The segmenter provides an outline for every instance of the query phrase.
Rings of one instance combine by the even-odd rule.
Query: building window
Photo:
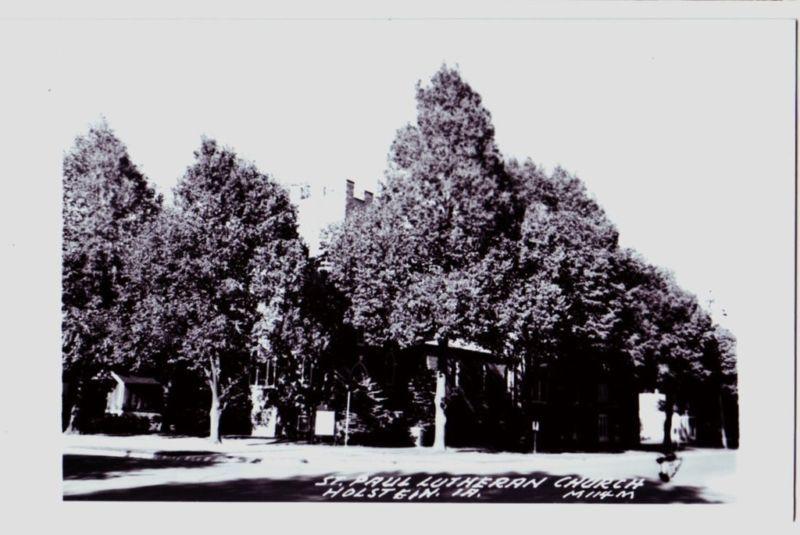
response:
[[[130,390],[129,405],[131,410],[136,411],[141,410],[141,400],[139,396],[134,392]]]
[[[301,370],[302,375],[302,379],[305,384],[310,384],[312,380],[313,370],[313,363],[307,362],[305,358],[303,359],[302,372]]]
[[[297,428],[298,432],[302,433],[306,433],[310,431],[310,426],[309,415],[304,412],[298,415],[297,422]]]
[[[598,414],[598,438],[599,442],[603,443],[608,442],[609,438],[609,429],[608,414]]]
[[[599,383],[598,386],[598,402],[607,402],[609,398],[609,391],[607,383]]]
[[[537,378],[532,382],[531,389],[531,399],[534,401],[544,401],[545,396],[544,387],[544,383],[541,378]]]
[[[514,395],[516,390],[515,387],[516,371],[513,367],[507,371],[506,380],[506,385],[507,391],[512,393],[512,397]]]
[[[277,358],[271,358],[267,360],[266,365],[265,374],[265,386],[269,387],[273,387],[276,385],[277,373]]]
[[[266,387],[272,387],[276,386],[277,372],[277,358],[271,357],[264,362],[255,366],[255,375],[253,383],[254,385]]]

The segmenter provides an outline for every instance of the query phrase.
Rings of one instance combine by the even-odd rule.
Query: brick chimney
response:
[[[354,188],[355,184],[353,180],[346,180],[345,219],[355,210],[359,210],[371,204],[373,200],[373,193],[365,190],[363,200],[354,195]]]
[[[353,180],[347,179],[346,182],[346,188],[345,211],[345,217],[349,216],[349,215],[353,208],[354,202],[354,186],[355,184]]]

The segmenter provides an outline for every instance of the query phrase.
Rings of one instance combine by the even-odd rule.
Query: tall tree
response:
[[[715,328],[708,313],[699,306],[695,297],[679,287],[669,272],[647,264],[634,251],[621,249],[617,246],[617,231],[594,200],[588,196],[580,180],[560,169],[548,176],[529,161],[522,164],[510,162],[509,171],[520,179],[520,187],[528,202],[519,248],[519,283],[512,292],[504,321],[509,323],[508,345],[516,352],[542,358],[564,358],[577,350],[617,369],[632,369],[639,387],[660,389],[665,395],[665,443],[669,443],[673,408],[676,404],[684,406],[697,400],[696,392],[722,383],[735,385],[735,356],[732,350],[722,352],[719,347],[732,348],[731,343],[716,345]]]
[[[180,246],[183,242],[181,213],[173,206],[167,204],[155,219],[150,222],[132,244],[127,256],[129,267],[129,280],[120,295],[119,310],[126,327],[117,332],[114,345],[111,349],[115,361],[124,370],[157,378],[165,389],[164,394],[165,406],[162,415],[163,423],[167,429],[173,424],[174,408],[170,402],[172,398],[171,392],[177,376],[181,375],[185,366],[176,356],[180,354],[183,339],[190,319],[183,311],[182,299],[186,294],[181,292],[177,284],[180,275],[177,271],[181,252]]]
[[[254,165],[238,158],[230,149],[219,147],[214,140],[204,139],[192,165],[188,169],[175,190],[177,212],[171,223],[167,240],[166,300],[171,323],[180,329],[179,348],[171,357],[174,363],[202,374],[210,392],[209,435],[212,441],[218,442],[220,417],[230,397],[242,389],[249,363],[256,348],[260,321],[270,308],[275,312],[272,321],[279,322],[286,318],[280,302],[299,284],[307,261],[307,251],[297,234],[296,210],[290,203],[287,192],[268,176],[260,173]]]
[[[707,379],[704,386],[710,386],[715,394],[715,401],[719,414],[719,443],[724,449],[729,446],[728,432],[730,416],[726,415],[726,406],[735,405],[738,398],[738,377],[736,361],[736,340],[733,334],[727,329],[719,325],[714,325],[706,334],[704,341],[703,354],[703,365],[707,372]],[[729,401],[733,401],[732,405]]]
[[[621,303],[613,278],[618,233],[603,211],[588,195],[579,179],[558,168],[550,175],[545,174],[530,161],[521,164],[511,161],[508,168],[519,184],[519,188],[527,203],[519,240],[515,244],[516,265],[509,273],[511,289],[499,320],[505,335],[505,349],[509,354],[521,356],[528,366],[554,359],[563,354],[589,354],[599,358],[609,354],[611,338],[620,321]]]
[[[670,272],[649,265],[636,258],[629,266],[634,272],[628,281],[630,297],[629,305],[635,310],[637,334],[633,349],[638,367],[640,381],[643,386],[660,390],[665,396],[664,446],[669,447],[672,443],[671,435],[672,421],[675,406],[688,406],[698,389],[709,386],[712,373],[704,356],[708,338],[713,332],[714,326],[709,314],[701,308],[695,296],[679,287]]]
[[[282,262],[283,266],[267,265],[254,286],[256,293],[264,298],[259,307],[260,316],[253,329],[253,341],[257,347],[254,358],[257,365],[269,359],[279,370],[275,379],[278,386],[278,395],[269,399],[276,406],[283,422],[287,424],[297,420],[304,410],[323,397],[325,365],[332,339],[337,336],[341,323],[341,306],[337,297],[315,260],[308,258],[307,249],[297,240],[291,247],[272,257]]]
[[[694,389],[709,378],[702,355],[712,324],[693,296],[679,288],[667,272],[648,265],[631,252],[618,247],[618,232],[578,178],[559,168],[549,175],[529,161],[504,163],[496,146],[489,113],[481,106],[480,98],[452,69],[442,68],[427,86],[417,86],[417,123],[400,129],[390,150],[386,180],[374,203],[362,212],[354,212],[328,239],[324,248],[334,281],[350,302],[345,318],[373,346],[409,347],[431,338],[440,344],[435,399],[435,447],[444,448],[445,412],[450,341],[460,339],[475,342],[511,358],[522,358],[527,365],[549,359],[571,358],[578,367],[588,358],[629,374],[642,385],[661,388],[667,396],[667,422],[674,403],[686,403]]]
[[[715,325],[711,334],[711,348],[716,361],[720,384],[723,393],[731,395],[738,395],[738,376],[736,356],[736,338],[728,329],[719,325]]]
[[[73,403],[67,431],[76,431],[82,390],[86,381],[109,366],[114,356],[114,335],[125,328],[119,309],[120,297],[129,283],[128,253],[137,237],[158,214],[161,206],[161,199],[148,184],[147,179],[131,161],[126,148],[104,121],[90,128],[87,134],[77,138],[73,147],[65,156],[63,164],[62,313],[62,358],[64,382],[74,388]]]
[[[488,111],[483,108],[480,98],[455,70],[443,67],[433,77],[429,86],[417,85],[417,123],[401,129],[391,147],[385,185],[370,209],[346,222],[340,234],[327,244],[326,252],[336,282],[351,299],[347,319],[362,332],[366,342],[375,345],[393,344],[403,348],[431,339],[439,343],[439,353],[435,401],[435,448],[444,449],[446,374],[450,361],[447,347],[453,339],[480,340],[492,330],[487,312],[496,301],[491,292],[493,277],[486,269],[501,262],[504,241],[512,239],[519,226],[513,186],[494,141],[494,131]]]

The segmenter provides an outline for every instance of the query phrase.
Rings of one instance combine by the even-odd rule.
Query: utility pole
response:
[[[347,389],[346,410],[345,427],[345,431],[344,446],[347,447],[349,439],[350,410],[351,391],[349,387]]]
[[[336,371],[334,373],[335,378],[346,387],[347,393],[346,401],[345,428],[344,446],[348,447],[349,437],[350,413],[351,401],[352,388],[358,389],[360,387],[356,384],[354,384],[354,372],[356,367],[361,366],[366,371],[359,357],[359,362],[349,370],[346,378],[340,372]]]

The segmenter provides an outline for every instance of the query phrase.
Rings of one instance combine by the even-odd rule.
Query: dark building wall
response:
[[[624,373],[611,373],[588,360],[578,365],[573,365],[562,363],[530,370],[523,381],[521,397],[523,408],[531,422],[539,421],[537,445],[542,451],[585,450],[618,450],[633,447],[638,443],[638,395],[632,376]]]
[[[475,447],[512,451],[531,451],[533,447],[532,421],[538,420],[537,451],[612,451],[635,447],[638,443],[638,392],[630,377],[623,373],[610,373],[586,363],[574,366],[562,365],[536,369],[529,368],[527,372],[496,362],[487,362],[478,357],[449,359],[448,374],[446,443],[452,447]],[[436,366],[424,349],[417,348],[395,353],[361,349],[359,355],[365,370],[379,384],[389,409],[397,412],[399,424],[411,426],[421,419],[424,431],[423,446],[432,443],[434,375]],[[343,399],[334,403],[336,410],[344,411]]]

